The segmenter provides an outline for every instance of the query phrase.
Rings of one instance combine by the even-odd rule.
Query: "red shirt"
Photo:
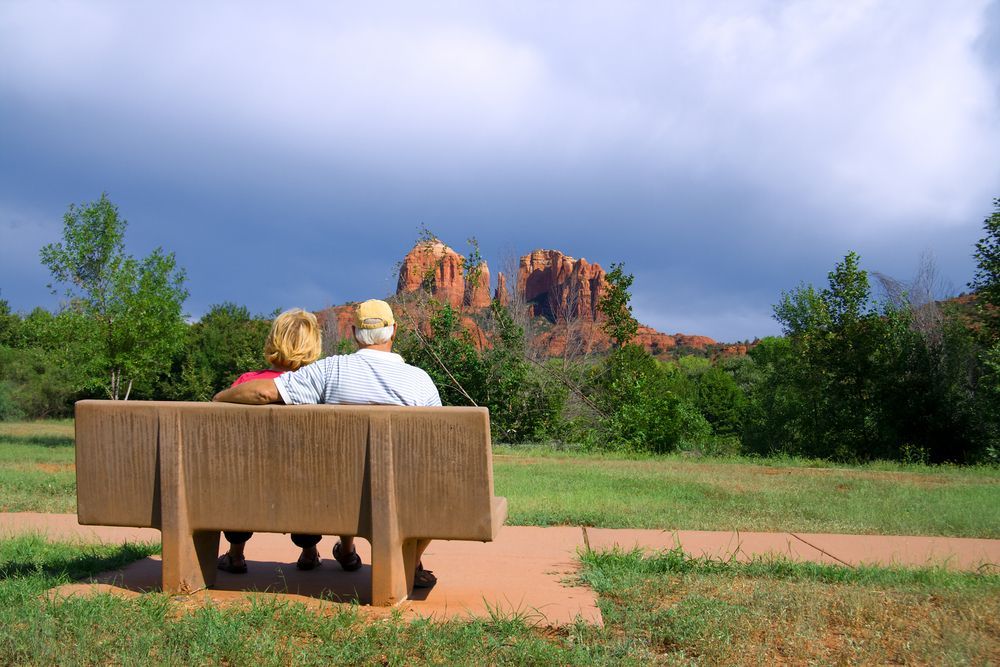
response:
[[[286,371],[277,371],[268,369],[248,372],[240,376],[233,382],[232,387],[252,380],[265,379],[272,379],[281,375]]]

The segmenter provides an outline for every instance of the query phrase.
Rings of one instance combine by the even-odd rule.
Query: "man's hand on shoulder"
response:
[[[283,402],[273,379],[260,379],[242,383],[221,391],[214,396],[213,401],[255,405],[259,405]]]

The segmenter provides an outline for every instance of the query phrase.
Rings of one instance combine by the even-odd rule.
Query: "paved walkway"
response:
[[[531,614],[544,625],[564,625],[579,617],[590,623],[602,623],[593,590],[574,583],[578,551],[585,549],[640,548],[649,552],[681,545],[688,554],[745,559],[764,554],[781,555],[794,560],[847,564],[894,564],[910,566],[941,565],[954,569],[971,570],[1000,567],[1000,540],[952,538],[785,533],[747,533],[553,527],[549,528],[506,526],[494,543],[433,541],[424,557],[424,564],[439,576],[438,585],[401,605],[404,615],[442,618],[469,615],[486,616],[493,610]],[[215,588],[190,596],[192,602],[211,600],[222,603],[245,600],[247,591],[260,591],[313,605],[330,605],[330,600],[367,602],[371,571],[367,565],[355,573],[344,573],[332,558],[326,558],[320,570],[300,573],[294,566],[298,551],[285,535],[258,534],[247,544],[249,575],[220,574]],[[0,536],[37,532],[52,539],[118,543],[128,540],[159,542],[159,530],[80,526],[73,514],[14,513],[0,515]],[[159,588],[160,558],[151,557],[96,577],[96,583],[64,585],[57,594],[91,594],[98,590],[130,595]],[[370,549],[365,539],[356,541],[364,563],[370,563]],[[328,554],[335,540],[327,536],[320,544],[321,553]],[[364,606],[367,614],[380,615],[388,611]]]

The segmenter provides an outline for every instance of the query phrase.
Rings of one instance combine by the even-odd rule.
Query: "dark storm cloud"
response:
[[[51,303],[36,249],[56,239],[65,205],[94,199],[105,189],[130,221],[129,246],[138,255],[162,244],[188,269],[192,315],[228,299],[260,312],[295,305],[314,308],[393,291],[392,270],[424,224],[462,252],[466,237],[477,236],[495,274],[507,257],[550,246],[606,265],[621,260],[635,276],[635,301],[640,318],[658,328],[736,340],[777,332],[769,305],[801,280],[817,283],[848,250],[860,251],[866,267],[906,277],[924,249],[935,249],[942,271],[960,290],[971,274],[971,248],[1000,181],[995,3],[887,3],[714,3],[709,7],[630,2],[576,4],[570,13],[555,5],[400,4],[361,8],[308,3],[296,15],[261,6],[59,4],[57,12],[36,3],[10,2],[0,12],[0,206],[0,295],[19,309]]]

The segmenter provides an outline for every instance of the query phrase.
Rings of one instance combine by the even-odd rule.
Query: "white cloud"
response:
[[[254,142],[334,160],[338,155],[379,164],[433,167],[462,160],[480,164],[499,159],[566,169],[619,157],[637,171],[668,179],[676,172],[739,179],[777,197],[791,192],[825,206],[835,203],[902,222],[917,216],[961,220],[995,182],[1000,169],[989,147],[999,144],[995,87],[973,50],[984,11],[983,2],[913,3],[832,1],[823,3],[729,3],[675,7],[658,3],[631,3],[620,9],[627,22],[612,20],[607,4],[583,3],[567,18],[564,8],[512,4],[474,11],[431,5],[418,15],[401,8],[368,13],[343,5],[307,4],[297,13],[265,6],[180,4],[152,9],[145,5],[76,3],[7,3],[0,21],[0,55],[9,64],[2,87],[43,104],[62,103],[154,129],[167,124],[190,127],[194,135]]]

